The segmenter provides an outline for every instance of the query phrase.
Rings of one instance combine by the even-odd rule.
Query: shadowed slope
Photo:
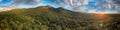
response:
[[[12,29],[13,30],[96,30],[100,29],[99,24],[100,22],[101,24],[100,20],[110,20],[108,21],[103,21],[103,22],[108,24],[107,26],[109,26],[109,27],[103,26],[105,27],[101,27],[105,30],[106,29],[110,29],[108,28],[112,26],[116,26],[111,24],[110,24],[111,23],[115,23],[113,21],[116,19],[113,18],[117,16],[111,15],[109,19],[108,17],[105,19],[99,19],[95,18],[98,16],[94,16],[97,14],[89,14],[76,12],[70,11],[60,7],[61,8],[54,8],[50,6],[41,6],[41,7],[26,9],[14,9],[10,11],[0,12],[0,29],[5,30],[5,29],[8,30]],[[118,17],[116,20],[115,22],[118,20]],[[109,22],[111,22],[109,23],[108,22]]]

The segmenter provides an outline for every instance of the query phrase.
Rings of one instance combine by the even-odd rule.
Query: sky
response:
[[[18,8],[33,8],[41,6],[47,6],[47,5],[55,7],[55,8],[62,7],[69,10],[77,12],[91,13],[119,13],[120,11],[120,0],[0,0],[0,12],[3,11],[5,11]]]

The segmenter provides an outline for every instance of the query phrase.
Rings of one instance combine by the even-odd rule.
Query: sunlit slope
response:
[[[96,18],[95,14],[88,14],[76,12],[73,12],[66,9],[59,7],[61,8],[54,8],[50,6],[42,6],[40,7],[35,8],[23,9],[14,9],[10,11],[8,11],[0,12],[0,29],[5,30],[5,29],[8,30],[97,30],[96,26],[99,25],[99,21],[102,20],[108,20],[110,19],[108,18],[104,19],[100,19]],[[114,16],[111,16],[111,18],[113,18],[113,19],[110,20],[110,21],[114,21],[114,19],[115,18],[112,17],[117,17],[116,16],[112,15]],[[120,19],[116,18],[116,21],[115,22]],[[111,26],[112,26],[112,24],[108,24]]]
[[[41,7],[26,9],[14,9],[10,11],[8,11],[0,12],[0,25],[1,29],[5,29],[6,27],[7,30],[10,29],[14,30],[19,29],[26,29],[24,30],[35,29],[33,30],[38,29],[45,30],[49,29],[54,30],[59,29],[57,30],[63,29],[61,30],[72,29],[79,29],[81,27],[88,26],[86,25],[91,23],[89,22],[90,23],[86,22],[80,23],[84,20],[85,21],[90,21],[86,19],[83,19],[86,17],[82,17],[83,15],[78,14],[80,13],[70,11],[62,8],[55,8],[47,6],[41,6]],[[81,20],[80,18],[81,16]]]

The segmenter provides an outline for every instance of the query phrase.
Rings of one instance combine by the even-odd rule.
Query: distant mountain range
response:
[[[10,11],[8,11],[0,12],[0,29],[5,30],[101,30],[99,29],[104,30],[106,29],[111,30],[119,30],[120,28],[119,24],[120,24],[119,22],[120,18],[119,14],[113,14],[115,15],[109,14],[104,14],[109,16],[103,19],[99,19],[100,16],[99,15],[100,15],[102,14],[90,14],[78,12],[74,12],[63,8],[62,7],[56,8],[49,6],[41,6],[36,8],[22,9],[14,9]],[[97,15],[98,15],[99,16],[95,16]]]

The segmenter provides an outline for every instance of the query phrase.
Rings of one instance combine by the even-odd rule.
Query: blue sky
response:
[[[58,7],[61,7],[61,4],[64,5],[65,7],[62,7],[70,10],[73,10],[71,9],[72,8],[72,6],[70,6],[69,1],[67,0],[65,1],[65,0],[40,0],[39,2],[37,2],[38,4],[45,4],[43,5],[44,6],[44,5],[50,5],[50,6],[53,6],[53,7],[58,8]],[[26,0],[25,3],[22,3],[22,2],[20,3],[20,2],[14,2],[14,0],[3,0],[0,2],[0,6],[5,6],[7,4],[9,6],[9,3],[13,3],[11,2],[12,1],[15,3],[13,5],[16,5],[17,6],[16,4],[18,3],[21,8],[24,8],[27,7],[28,8],[33,6],[34,7],[38,6],[35,4],[35,5],[32,5],[32,4],[25,4],[27,2],[28,3],[28,1],[30,1],[30,0]],[[94,5],[96,3],[96,0],[93,0],[93,1],[89,2],[88,6],[92,5],[91,6]],[[65,3],[65,2],[68,1],[68,3]],[[31,1],[32,2],[32,0]],[[18,0],[19,1],[19,0]],[[21,0],[22,1],[22,0]],[[24,0],[23,0],[24,1]],[[20,4],[19,3],[20,3]],[[41,6],[42,6],[42,5]]]
[[[34,8],[39,6],[46,6],[46,5],[49,5],[55,7],[55,8],[62,7],[66,9],[68,9],[74,11],[75,10],[75,11],[77,10],[78,12],[81,12],[82,11],[82,12],[88,12],[92,10],[92,11],[94,10],[94,11],[99,12],[99,11],[104,11],[104,12],[112,12],[112,11],[120,12],[119,10],[120,8],[112,8],[112,7],[117,7],[118,6],[119,7],[119,5],[116,4],[117,6],[114,5],[115,4],[115,2],[118,2],[118,1],[112,1],[112,0],[108,0],[108,1],[107,0],[0,0],[0,9],[4,9],[4,8]],[[109,8],[106,8],[108,6]],[[110,3],[108,4],[108,3]],[[3,7],[5,7],[3,8]],[[109,4],[110,4],[110,5]],[[108,5],[109,5],[109,6]]]
[[[2,5],[7,4],[11,2],[11,0],[0,0],[0,5]]]

